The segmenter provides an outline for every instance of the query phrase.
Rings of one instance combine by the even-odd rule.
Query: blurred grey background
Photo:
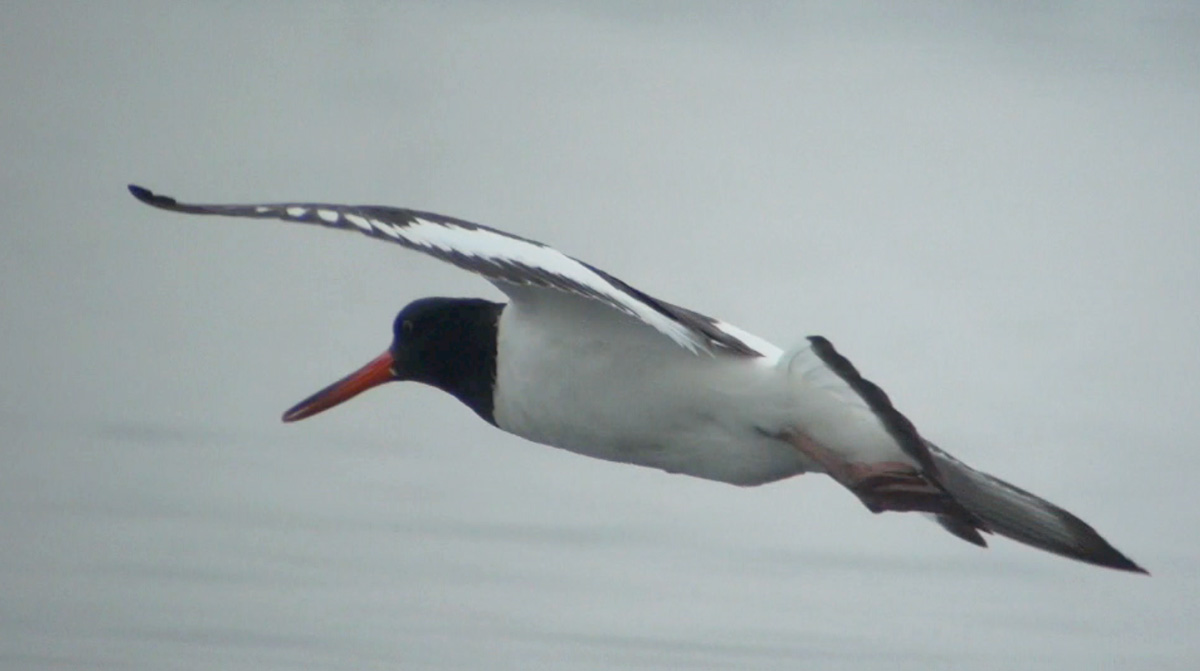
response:
[[[1002,669],[1193,669],[1200,665],[1200,544],[1196,486],[1200,432],[1200,11],[1194,3],[607,3],[13,2],[0,9],[0,664],[4,669],[544,669],[659,668]],[[656,295],[723,318],[785,346],[810,333],[827,335],[933,439],[962,458],[1073,510],[1155,574],[1149,579],[1088,567],[999,540],[986,552],[958,541],[917,516],[873,515],[824,477],[810,476],[747,490],[577,457],[496,432],[448,396],[416,385],[391,385],[303,424],[281,425],[283,409],[379,353],[398,308],[421,295],[498,295],[485,281],[366,238],[275,223],[188,218],[144,208],[125,193],[128,181],[201,203],[306,200],[403,205],[459,216],[548,242]]]

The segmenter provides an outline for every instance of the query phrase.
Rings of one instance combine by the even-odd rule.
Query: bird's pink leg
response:
[[[825,472],[860,498],[864,505],[873,512],[894,511],[919,511],[935,513],[945,512],[949,499],[944,491],[927,480],[915,466],[902,462],[855,463],[844,460],[802,432],[787,432],[783,437],[796,449],[824,468]]]

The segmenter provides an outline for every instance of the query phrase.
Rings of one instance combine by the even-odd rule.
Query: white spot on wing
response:
[[[274,208],[267,206],[257,206],[253,209],[258,213],[263,213],[271,211]]]
[[[372,230],[372,227],[369,221],[363,217],[355,214],[346,214],[345,218],[358,228],[368,232]]]
[[[368,220],[373,227],[383,233],[393,238],[399,239],[401,236],[397,231],[395,226],[388,222],[372,219]]]
[[[298,218],[304,216],[308,209],[301,207],[293,206],[287,208],[286,211],[289,216]]]
[[[338,221],[340,215],[335,211],[324,209],[318,209],[317,212],[318,216],[323,220],[330,223],[334,223]]]

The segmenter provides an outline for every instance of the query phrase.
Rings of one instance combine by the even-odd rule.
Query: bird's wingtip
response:
[[[128,191],[138,200],[146,204],[157,207],[172,206],[177,204],[174,198],[157,194],[146,188],[135,184],[128,184]]]
[[[1102,565],[1119,570],[1150,576],[1150,572],[1138,564],[1121,553],[1117,552],[1115,557],[1110,558]]]

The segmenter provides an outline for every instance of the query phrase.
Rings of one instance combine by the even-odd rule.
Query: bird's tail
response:
[[[937,521],[952,534],[976,544],[987,545],[978,531],[992,532],[1031,546],[1066,557],[1105,567],[1148,574],[1145,570],[1112,546],[1089,525],[1071,513],[1029,492],[968,466],[931,443],[925,441],[936,465],[938,484],[976,519],[968,520],[961,516],[937,515]]]

